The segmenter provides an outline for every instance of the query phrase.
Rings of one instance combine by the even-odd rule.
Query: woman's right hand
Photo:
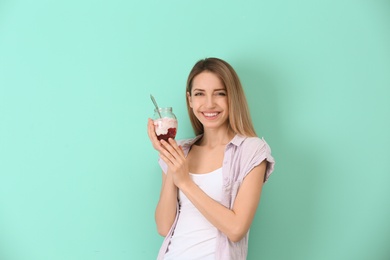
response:
[[[160,141],[157,138],[155,131],[155,127],[152,119],[150,118],[148,118],[148,123],[147,127],[148,133],[149,138],[153,146],[156,151],[161,152],[164,150],[165,150],[162,145]]]

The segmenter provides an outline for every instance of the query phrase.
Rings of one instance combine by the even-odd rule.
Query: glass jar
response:
[[[172,111],[172,107],[168,107],[164,108],[154,109],[154,115],[153,119],[155,128],[155,130],[158,140],[162,139],[166,141],[170,138],[174,139],[176,135],[177,131],[178,123],[176,117]]]

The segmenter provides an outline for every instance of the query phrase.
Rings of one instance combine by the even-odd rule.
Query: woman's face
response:
[[[194,114],[203,125],[204,129],[210,128],[215,129],[222,127],[226,128],[228,123],[228,101],[227,92],[219,77],[218,77],[212,72],[205,71],[195,76],[192,82],[192,88],[191,93],[187,93],[187,97],[189,101],[189,104],[192,109]]]

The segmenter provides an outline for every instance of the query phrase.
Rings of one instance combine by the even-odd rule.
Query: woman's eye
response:
[[[200,96],[204,93],[199,92],[197,93],[195,93],[194,96]]]
[[[218,92],[217,95],[222,96],[226,96],[226,93],[224,92]]]

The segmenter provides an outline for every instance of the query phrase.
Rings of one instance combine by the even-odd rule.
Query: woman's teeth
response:
[[[202,113],[207,117],[213,117],[218,115],[218,113]]]

